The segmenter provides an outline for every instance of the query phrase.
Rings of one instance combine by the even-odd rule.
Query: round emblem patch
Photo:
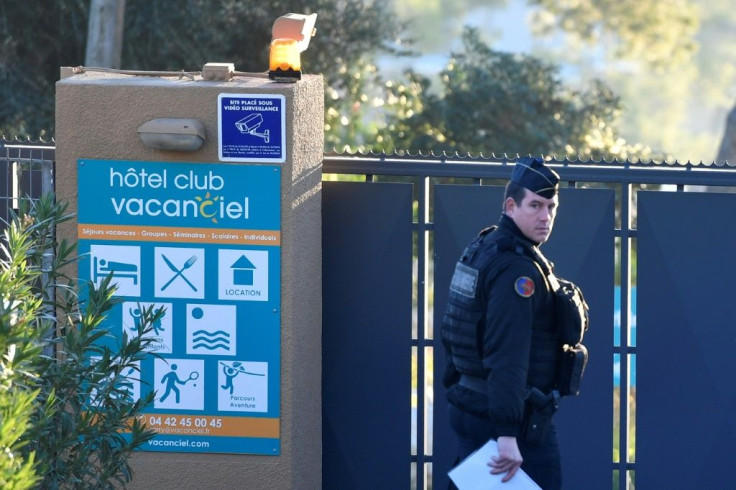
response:
[[[530,297],[534,294],[535,290],[535,285],[533,281],[528,277],[522,276],[515,281],[514,288],[517,294],[521,296],[526,298]]]

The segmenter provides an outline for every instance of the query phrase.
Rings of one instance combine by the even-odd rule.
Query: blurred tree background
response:
[[[309,49],[303,56],[303,70],[308,73],[323,73],[331,92],[342,94],[338,100],[333,99],[331,107],[342,110],[353,82],[348,69],[377,52],[396,53],[395,45],[401,29],[386,0],[330,0],[294,1],[272,0],[268,2],[233,0],[181,0],[174,4],[168,0],[117,0],[125,3],[122,61],[120,68],[128,70],[177,71],[199,71],[206,62],[233,62],[237,71],[262,72],[267,70],[271,28],[275,19],[288,12],[318,13],[318,35],[311,40]],[[78,66],[84,64],[90,0],[30,0],[22,2],[1,2],[0,10],[0,133],[11,136],[53,138],[54,119],[54,83],[58,80],[60,66]]]
[[[551,154],[574,157],[713,161],[721,140],[726,115],[735,98],[736,72],[733,62],[736,16],[728,0],[438,0],[316,0],[255,2],[251,0],[180,0],[175,6],[164,0],[125,0],[121,69],[197,71],[208,61],[232,62],[239,71],[265,72],[273,20],[287,12],[317,13],[317,34],[302,57],[304,72],[325,75],[325,150],[422,151],[497,154]],[[91,0],[26,1],[0,4],[0,135],[32,139],[53,137],[54,87],[61,66],[83,66]]]
[[[449,54],[459,49],[462,27],[477,27],[483,41],[495,50],[515,54],[521,53],[558,65],[559,74],[566,86],[580,90],[591,80],[602,79],[619,99],[618,136],[624,141],[645,145],[672,160],[689,161],[736,161],[736,63],[736,10],[732,0],[439,0],[395,0],[399,18],[413,18],[411,34],[418,39],[422,56],[411,64],[416,70],[430,77],[435,84]],[[388,78],[394,77],[402,65],[387,58],[380,65]]]

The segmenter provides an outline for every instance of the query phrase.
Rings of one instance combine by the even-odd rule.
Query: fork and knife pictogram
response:
[[[197,256],[195,255],[191,256],[184,264],[181,268],[177,268],[163,253],[161,256],[168,267],[175,273],[173,277],[167,282],[162,286],[161,291],[164,291],[177,277],[181,277],[192,289],[195,293],[198,289],[183,275],[184,271],[190,268],[197,260]]]

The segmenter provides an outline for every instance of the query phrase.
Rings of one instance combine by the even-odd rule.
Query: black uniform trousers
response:
[[[523,460],[521,468],[544,490],[560,490],[562,486],[562,477],[558,439],[555,424],[551,423],[545,439],[541,445],[534,447],[525,444],[521,438],[516,438]],[[449,404],[449,419],[450,425],[458,437],[459,447],[458,462],[462,460],[481,447],[492,438],[497,438],[494,428],[488,419],[469,413]],[[451,488],[456,488],[451,483]]]

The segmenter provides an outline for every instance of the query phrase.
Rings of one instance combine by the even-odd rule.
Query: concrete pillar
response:
[[[277,489],[322,488],[321,371],[321,169],[323,153],[323,84],[321,76],[305,75],[297,83],[275,83],[259,76],[238,76],[226,81],[208,81],[199,76],[142,76],[105,72],[74,73],[70,68],[62,68],[62,78],[57,84],[56,121],[56,187],[58,199],[69,202],[71,212],[77,209],[79,197],[77,161],[87,159],[156,162],[216,163],[220,165],[259,165],[251,162],[220,161],[218,137],[218,96],[225,94],[274,94],[284,97],[285,124],[284,128],[285,162],[276,164],[281,168],[281,290],[280,455],[190,453],[182,452],[138,452],[132,457],[133,481],[130,487],[144,489],[221,488]],[[136,131],[143,123],[158,118],[193,118],[202,122],[207,136],[201,148],[193,151],[179,151],[152,149],[143,144]],[[77,240],[77,222],[72,222],[59,230],[60,237]]]

